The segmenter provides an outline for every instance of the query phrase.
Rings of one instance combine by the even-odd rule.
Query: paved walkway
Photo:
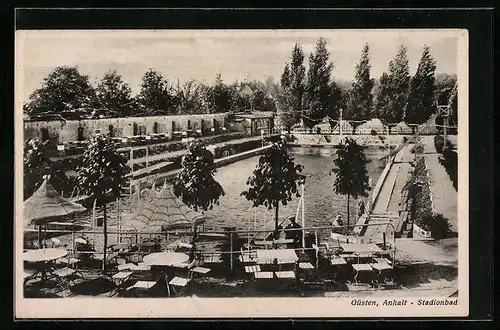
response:
[[[433,136],[424,136],[423,138],[426,161],[430,183],[430,189],[432,194],[432,198],[434,211],[441,214],[450,220],[451,230],[458,233],[457,221],[458,215],[458,193],[453,186],[452,182],[443,165],[439,163],[439,155],[435,148]]]

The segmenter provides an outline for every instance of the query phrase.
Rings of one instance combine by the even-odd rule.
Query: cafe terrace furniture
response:
[[[189,260],[189,256],[187,254],[178,252],[157,252],[144,256],[143,261],[145,263],[152,266],[164,266],[170,267],[175,265],[176,266],[183,267],[185,263]]]
[[[253,273],[260,272],[261,270],[260,266],[258,265],[247,265],[249,266],[245,266],[245,272],[248,273]]]
[[[271,250],[256,250],[257,256],[257,264],[272,264],[276,261],[279,264],[294,264],[298,261],[298,257],[293,249],[275,249]]]
[[[178,295],[181,293],[174,288],[178,287],[182,288],[187,286],[187,285],[191,280],[193,276],[193,272],[191,269],[194,267],[196,260],[191,261],[188,265],[186,265],[185,269],[187,269],[187,274],[184,278],[184,276],[175,276],[168,284],[172,286],[173,291]]]
[[[34,263],[35,270],[34,274],[24,279],[24,284],[31,280],[39,276],[41,277],[41,282],[45,282],[49,277],[54,277],[59,278],[58,274],[54,274],[55,270],[53,266],[55,260],[64,257],[68,254],[68,250],[57,248],[43,248],[45,249],[30,250],[23,253],[23,260],[26,262],[30,262]]]

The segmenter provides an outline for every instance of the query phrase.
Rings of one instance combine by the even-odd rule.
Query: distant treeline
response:
[[[107,72],[94,87],[91,83],[89,76],[80,73],[76,67],[64,66],[56,67],[43,81],[42,86],[34,91],[24,105],[24,113],[31,118],[44,117],[49,120],[51,115],[55,120],[60,115],[66,119],[137,116],[192,114],[234,112],[246,110],[263,111],[279,111],[281,126],[290,127],[300,122],[311,127],[326,116],[338,118],[342,109],[344,119],[359,121],[375,118],[394,123],[403,121],[414,124],[424,123],[436,110],[436,101],[441,105],[450,103],[452,110],[452,118],[456,124],[456,97],[450,97],[456,87],[456,75],[444,74],[435,74],[436,65],[428,47],[424,47],[421,59],[414,76],[410,77],[405,45],[401,45],[394,57],[388,64],[388,70],[377,80],[370,76],[369,44],[364,45],[353,82],[343,82],[335,78],[335,70],[326,47],[326,40],[319,37],[315,49],[309,56],[308,71],[304,65],[305,55],[300,44],[294,44],[289,63],[285,64],[279,83],[270,76],[265,81],[249,80],[228,84],[224,82],[221,74],[217,74],[211,84],[190,80],[182,84],[166,78],[158,71],[150,69],[143,75],[139,92],[132,96],[132,89],[115,70]]]

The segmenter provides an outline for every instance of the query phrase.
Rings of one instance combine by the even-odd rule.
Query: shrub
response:
[[[430,214],[422,217],[422,228],[426,230],[431,231],[431,237],[439,239],[448,237],[451,232],[449,220],[441,214]]]

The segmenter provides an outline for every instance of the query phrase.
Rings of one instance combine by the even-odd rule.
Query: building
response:
[[[229,131],[238,132],[244,132],[250,135],[260,135],[262,130],[267,134],[273,130],[274,124],[274,112],[242,112],[230,115],[226,118],[227,124]]]

